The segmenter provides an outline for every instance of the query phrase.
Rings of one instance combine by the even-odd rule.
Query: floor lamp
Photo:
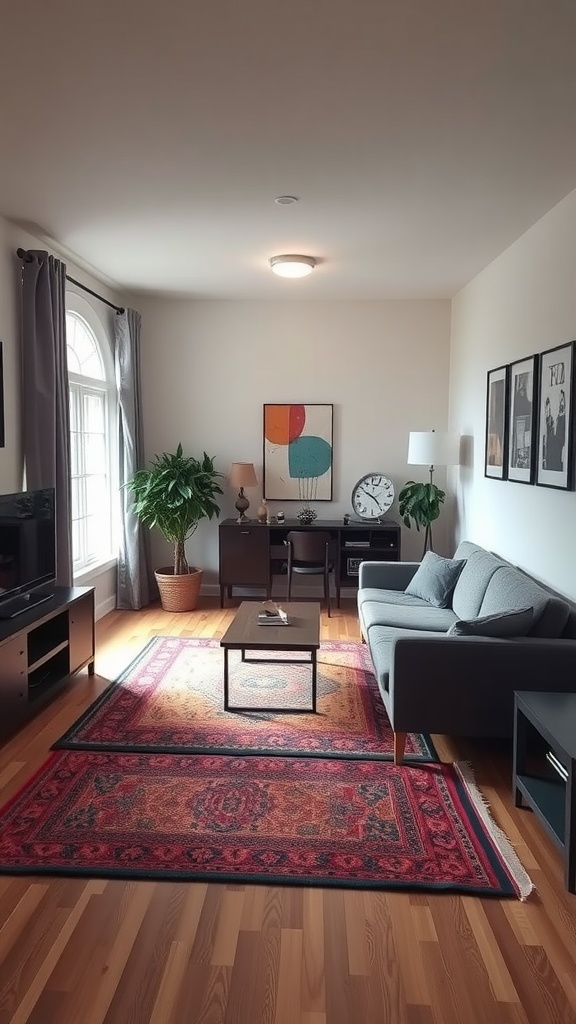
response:
[[[408,457],[407,461],[409,465],[429,466],[430,482],[433,485],[433,475],[435,467],[440,466],[458,465],[460,461],[460,436],[456,432],[426,431],[410,432],[409,439]],[[428,550],[433,550],[432,531],[431,523],[427,523],[425,531],[423,555]]]

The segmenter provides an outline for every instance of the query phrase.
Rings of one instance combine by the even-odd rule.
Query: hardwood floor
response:
[[[576,897],[564,891],[561,858],[530,811],[514,809],[510,794],[510,757],[506,749],[435,738],[442,759],[469,758],[494,816],[513,843],[538,889],[527,902],[456,896],[283,887],[0,876],[0,1024],[296,1024],[569,1024],[576,1023]],[[155,607],[144,612],[113,612],[97,624],[96,676],[79,675],[72,687],[0,750],[0,799],[3,804],[43,762],[51,744],[154,634],[221,636],[233,614],[206,600],[198,612],[172,614]],[[354,603],[322,621],[323,638],[359,639]]]

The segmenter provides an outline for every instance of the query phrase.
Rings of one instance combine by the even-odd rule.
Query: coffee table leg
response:
[[[317,694],[317,666],[316,651],[315,649],[311,651],[312,671],[312,711],[316,714]]]
[[[228,649],[226,646],[224,649],[224,710],[228,711],[229,707],[229,686],[228,663]]]

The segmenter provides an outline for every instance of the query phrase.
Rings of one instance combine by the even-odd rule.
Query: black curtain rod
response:
[[[93,290],[67,274],[66,275],[66,280],[72,283],[86,292],[90,294],[110,307],[116,310],[117,313],[124,313],[125,311],[124,307],[119,307]],[[28,252],[21,248],[17,249],[17,254],[20,259],[26,260],[28,256]]]

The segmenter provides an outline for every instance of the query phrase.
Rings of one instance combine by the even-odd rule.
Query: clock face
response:
[[[356,514],[363,519],[375,520],[383,516],[391,506],[394,499],[394,486],[391,480],[382,474],[372,473],[364,476],[355,486],[352,493],[352,506]]]

